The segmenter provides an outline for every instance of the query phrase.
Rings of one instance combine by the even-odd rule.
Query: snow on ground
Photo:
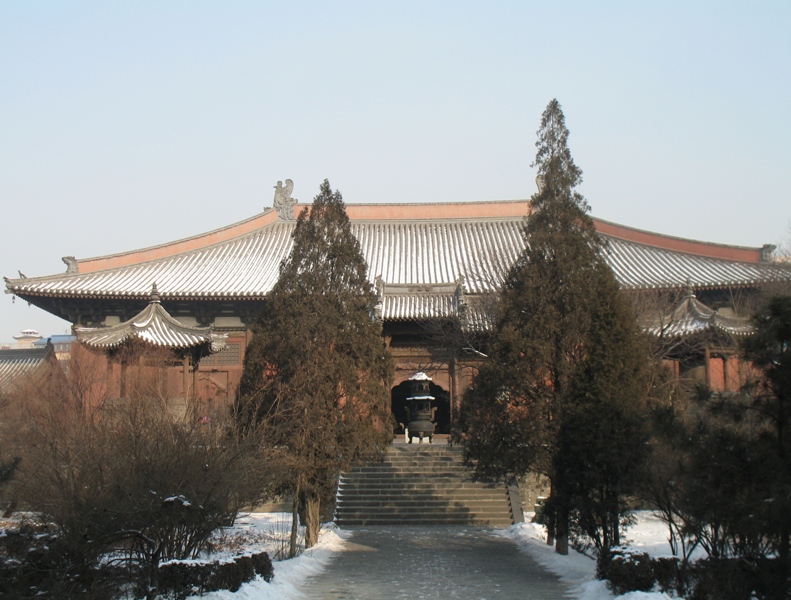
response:
[[[546,532],[544,526],[527,522],[511,526],[501,534],[514,540],[520,548],[551,572],[559,576],[571,589],[574,598],[578,600],[611,600],[616,597],[609,590],[605,582],[595,578],[596,563],[594,559],[572,550],[567,557],[556,554],[553,547],[546,544]],[[626,543],[634,549],[645,552],[653,556],[671,556],[667,527],[652,513],[645,511],[640,511],[635,514],[637,522],[627,531]],[[617,597],[620,600],[669,600],[670,596],[660,592],[631,592]],[[526,514],[527,519],[532,515]]]
[[[199,597],[194,595],[190,600],[295,600],[301,596],[296,587],[308,577],[320,573],[334,553],[340,550],[349,533],[342,531],[330,523],[322,527],[318,542],[313,548],[304,551],[298,557],[288,560],[275,560],[287,553],[291,522],[291,513],[248,513],[239,516],[235,525],[224,533],[218,544],[225,550],[212,554],[213,559],[220,558],[225,554],[232,556],[241,552],[254,552],[267,551],[273,560],[275,576],[269,584],[258,576],[254,581],[243,585],[235,594],[227,591],[211,592]]]
[[[295,600],[301,597],[298,587],[306,578],[321,573],[334,553],[342,549],[344,541],[350,534],[331,524],[324,524],[317,545],[293,559],[274,562],[275,575],[270,584],[259,578],[243,586],[235,593],[224,591],[208,593],[200,598],[211,600]],[[571,550],[568,556],[557,555],[551,546],[546,545],[544,526],[532,523],[522,523],[501,531],[501,535],[513,539],[519,547],[547,569],[557,575],[569,586],[575,600],[611,600],[615,598],[604,581],[595,580],[595,562],[592,558]],[[292,515],[285,513],[248,513],[240,516],[235,526],[224,533],[219,545],[225,549],[212,557],[232,556],[241,552],[254,552],[267,551],[274,560],[286,553]],[[635,524],[627,531],[626,540],[629,546],[654,556],[670,555],[667,529],[659,519],[649,512],[637,512]],[[658,592],[632,592],[616,597],[620,600],[671,600],[668,595]],[[190,600],[199,600],[197,595]]]

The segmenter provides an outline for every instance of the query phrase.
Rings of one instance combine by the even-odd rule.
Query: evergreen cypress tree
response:
[[[366,275],[367,267],[356,238],[352,234],[342,197],[325,180],[309,211],[301,211],[293,235],[294,245],[288,258],[281,264],[279,279],[267,299],[265,311],[253,329],[254,335],[247,349],[244,372],[239,389],[237,404],[240,421],[265,428],[264,438],[270,451],[276,453],[292,475],[288,483],[306,523],[306,548],[317,540],[322,503],[331,498],[340,471],[361,460],[379,456],[391,439],[390,392],[393,365],[381,338],[379,326],[370,318],[375,296]]]
[[[645,400],[649,394],[648,365],[648,346],[637,325],[632,305],[620,290],[609,268],[602,268],[598,294],[591,306],[591,323],[585,345],[587,355],[572,377],[562,420],[558,432],[558,443],[553,462],[553,474],[571,511],[571,525],[577,535],[591,540],[601,557],[606,557],[609,548],[620,543],[621,523],[627,510],[626,501],[636,493],[647,455],[648,429],[646,425]]]
[[[764,502],[757,512],[772,551],[776,554],[779,568],[777,589],[771,598],[787,598],[791,590],[791,295],[779,295],[771,298],[756,314],[753,320],[756,333],[745,342],[744,357],[762,371],[762,377],[752,388],[750,410],[757,415],[756,428],[760,433],[752,444],[754,454],[759,455],[756,463],[764,468],[753,466],[746,472],[763,487]]]
[[[568,132],[558,100],[551,100],[543,115],[536,145],[538,149],[534,165],[538,171],[539,190],[530,200],[530,211],[524,230],[526,250],[508,274],[502,291],[491,360],[483,365],[463,404],[462,426],[468,428],[465,439],[467,458],[476,460],[479,473],[484,475],[519,476],[531,471],[543,472],[552,481],[552,492],[546,509],[550,518],[548,544],[555,540],[558,553],[567,553],[569,516],[572,509],[571,486],[561,480],[567,471],[557,472],[560,433],[573,393],[572,380],[583,367],[591,351],[592,319],[606,316],[606,309],[596,310],[599,302],[614,303],[613,295],[619,293],[611,271],[604,261],[602,243],[589,216],[586,201],[575,189],[582,179],[581,171],[574,162],[567,145]]]

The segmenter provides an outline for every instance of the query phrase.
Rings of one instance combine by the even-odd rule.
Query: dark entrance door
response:
[[[450,417],[450,394],[440,386],[436,385],[432,382],[429,385],[431,394],[436,400],[432,402],[432,406],[436,406],[437,408],[434,421],[436,425],[435,433],[442,434],[450,433],[451,420]],[[408,421],[406,410],[406,398],[411,396],[412,389],[410,381],[405,381],[392,389],[391,396],[391,409],[396,423],[394,432],[399,433],[404,433],[404,427]]]

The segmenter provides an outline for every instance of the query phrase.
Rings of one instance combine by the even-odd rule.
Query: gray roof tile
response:
[[[520,216],[485,218],[352,220],[352,227],[369,266],[369,277],[372,284],[378,276],[389,286],[424,287],[431,297],[409,297],[410,291],[394,290],[386,292],[383,313],[385,319],[423,318],[452,310],[452,295],[447,297],[446,290],[431,292],[432,286],[446,286],[463,278],[465,293],[474,296],[496,290],[525,246],[522,231],[524,218]],[[277,280],[280,262],[290,253],[294,222],[275,221],[229,239],[153,260],[90,272],[11,280],[6,281],[8,292],[22,296],[144,298],[148,295],[151,283],[156,281],[163,299],[260,299],[270,291]],[[606,257],[622,287],[628,289],[678,289],[690,284],[695,290],[759,285],[772,281],[791,281],[791,269],[776,264],[731,260],[673,250],[602,234],[608,245]]]

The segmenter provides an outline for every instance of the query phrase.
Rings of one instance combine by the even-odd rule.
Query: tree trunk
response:
[[[790,548],[789,541],[791,534],[787,518],[783,517],[780,528],[780,541],[778,551],[778,558],[780,569],[780,574],[779,581],[783,582],[779,586],[776,597],[784,599],[788,597],[789,585],[789,577],[791,569],[789,569],[790,559],[789,554]]]
[[[305,498],[305,525],[306,529],[305,538],[305,545],[306,549],[312,547],[317,543],[320,529],[321,501],[318,495],[312,494],[307,494]]]
[[[157,590],[158,592],[159,567],[162,550],[162,545],[160,544],[154,551],[151,556],[149,567],[150,568],[149,575],[149,582],[146,596],[146,600],[155,600],[158,595]]]
[[[621,544],[620,539],[620,512],[616,506],[613,510],[610,516],[612,531],[612,542],[614,546],[618,546]]]
[[[294,558],[297,553],[297,537],[299,522],[299,503],[300,487],[298,482],[293,494],[292,511],[292,523],[289,547],[289,558]]]
[[[548,513],[546,518],[547,522],[546,526],[547,530],[546,544],[551,546],[555,544],[556,526],[556,518],[554,512]]]
[[[553,485],[550,479],[550,492],[549,497],[545,500],[544,509],[544,516],[546,523],[547,536],[546,539],[546,544],[552,546],[555,542],[555,517],[553,505],[554,500],[553,493]]]
[[[544,502],[544,520],[546,521],[547,535],[547,546],[553,546],[555,543],[555,510],[554,505],[555,499],[553,495],[552,484],[551,478],[549,481],[549,497]]]
[[[568,549],[569,512],[567,502],[564,497],[556,498],[555,507],[555,552],[562,555],[568,555]]]

